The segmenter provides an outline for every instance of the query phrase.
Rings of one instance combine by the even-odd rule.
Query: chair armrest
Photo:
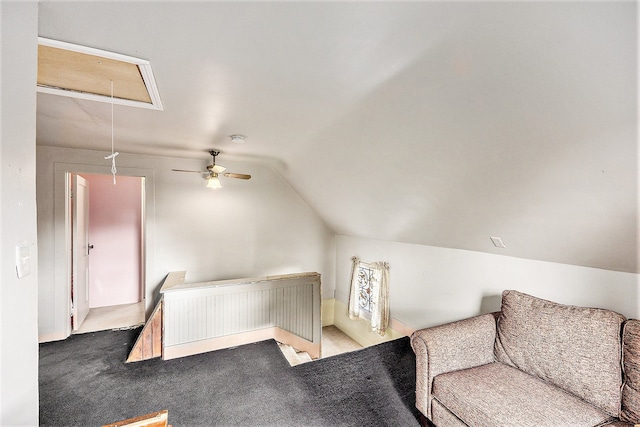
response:
[[[411,344],[416,356],[416,407],[431,420],[431,392],[433,379],[439,374],[473,367],[494,362],[494,345],[496,333],[496,313],[490,313],[438,326],[415,331],[411,337]]]

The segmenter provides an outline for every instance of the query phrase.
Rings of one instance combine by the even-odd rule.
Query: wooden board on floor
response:
[[[107,424],[102,427],[168,427],[168,411],[166,410],[161,411],[145,415],[129,419],[116,422],[117,423]]]

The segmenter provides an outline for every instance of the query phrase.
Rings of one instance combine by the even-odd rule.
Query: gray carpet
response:
[[[141,329],[124,331],[109,331],[71,336],[67,340],[40,345],[40,424],[50,426],[95,426],[165,409],[169,410],[169,421],[174,427],[193,426],[419,426],[415,407],[415,358],[406,337],[365,349],[291,367],[273,340],[167,361],[158,359],[128,364],[123,363]]]

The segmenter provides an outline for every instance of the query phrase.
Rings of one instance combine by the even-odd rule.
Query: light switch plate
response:
[[[19,279],[29,275],[31,273],[30,268],[30,244],[22,244],[16,246],[16,268],[17,276]]]

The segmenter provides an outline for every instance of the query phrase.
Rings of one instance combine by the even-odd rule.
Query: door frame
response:
[[[70,194],[70,184],[71,174],[98,174],[107,175],[111,174],[111,165],[92,165],[55,162],[54,167],[54,250],[55,292],[52,303],[62,309],[55,309],[55,316],[56,330],[63,330],[65,335],[61,339],[68,337],[72,334],[72,328],[70,320],[71,312],[71,257],[69,256],[71,249],[70,229],[71,225]],[[118,175],[143,178],[143,210],[141,269],[146,318],[152,310],[154,286],[148,282],[155,270],[155,262],[154,251],[148,249],[154,247],[155,239],[155,173],[153,169],[125,167],[118,167]]]

